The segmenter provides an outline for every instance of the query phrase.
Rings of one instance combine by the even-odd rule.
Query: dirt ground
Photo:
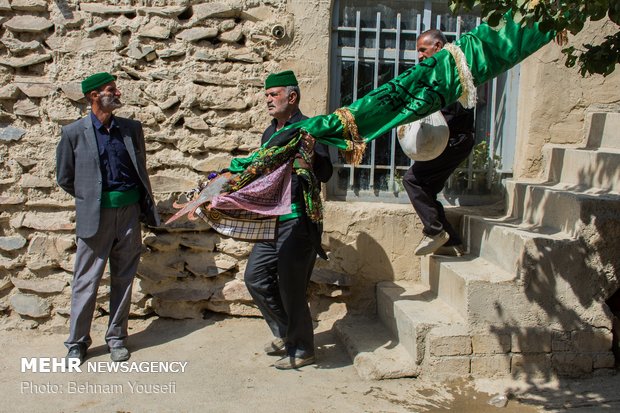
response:
[[[262,354],[262,347],[271,338],[263,319],[229,318],[214,315],[204,320],[174,320],[155,318],[144,320],[130,320],[130,348],[133,354],[126,367],[129,372],[109,372],[109,356],[103,342],[106,318],[96,320],[92,330],[93,344],[81,372],[32,372],[32,365],[23,367],[22,357],[31,363],[34,357],[65,357],[64,342],[66,333],[44,333],[37,330],[17,330],[3,331],[0,340],[3,356],[0,360],[0,412],[216,412],[395,412],[523,413],[549,411],[570,411],[575,413],[620,412],[620,375],[610,374],[585,380],[565,380],[542,384],[522,383],[506,380],[432,382],[427,379],[404,379],[377,381],[365,381],[359,378],[350,360],[326,322],[316,328],[317,364],[293,371],[278,371],[271,365],[277,358]],[[500,409],[487,403],[493,396],[506,392],[510,394],[507,406]],[[145,371],[159,366],[167,366],[177,371],[160,372]],[[87,366],[95,366],[99,372],[87,371]]]

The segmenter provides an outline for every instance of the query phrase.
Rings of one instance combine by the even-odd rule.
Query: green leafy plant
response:
[[[572,45],[561,50],[566,56],[565,66],[572,67],[578,64],[581,75],[592,74],[599,74],[606,76],[615,70],[616,65],[620,64],[620,0],[451,0],[450,9],[455,15],[462,9],[471,11],[475,8],[479,10],[482,16],[491,27],[498,27],[503,23],[502,16],[511,9],[516,22],[530,26],[538,21],[540,29],[546,32],[553,31],[560,34],[568,32],[574,35],[580,32],[588,20],[597,21],[607,17],[618,26],[618,30],[615,34],[607,36],[599,44],[585,44],[580,47]]]
[[[493,170],[501,167],[501,156],[496,154],[492,155],[492,160],[489,154],[488,141],[482,141],[475,145],[472,151],[472,168],[475,170],[488,170],[492,163]],[[459,168],[467,169],[468,159],[466,159],[459,166]]]
[[[495,173],[496,169],[501,168],[501,156],[496,154],[489,156],[488,141],[482,141],[475,145],[472,151],[472,168],[473,172],[470,177],[468,170],[469,157],[460,164],[455,173],[456,180],[464,182],[471,181],[473,182],[482,180],[486,181],[489,172],[492,184],[496,184],[499,178],[499,174]]]
[[[403,183],[403,175],[397,173],[397,174],[394,175],[394,190],[397,192],[403,192],[405,191]]]

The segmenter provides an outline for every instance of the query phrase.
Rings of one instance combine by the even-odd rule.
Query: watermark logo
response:
[[[36,373],[81,372],[80,364],[80,360],[76,358],[70,358],[40,357],[29,358],[21,357],[21,373],[30,372]]]
[[[20,385],[20,394],[120,394],[126,393],[135,394],[175,394],[177,390],[175,381],[163,383],[145,383],[134,380],[130,381],[111,383],[99,383],[71,381],[64,383],[53,383],[49,382],[40,383],[36,383],[32,381],[22,381]]]
[[[174,374],[185,373],[188,363],[187,361],[128,361],[121,362],[103,361],[88,361],[80,365],[80,360],[76,358],[42,357],[21,357],[20,362],[21,373],[51,374],[56,373],[95,373],[96,381],[76,381],[75,376],[63,383],[54,383],[48,380],[42,381],[25,380],[20,383],[20,394],[121,394],[125,393],[138,394],[173,394],[177,392],[176,381],[159,382],[165,373]],[[100,379],[98,373],[113,373],[154,374],[153,379],[118,381],[119,376],[110,376],[114,382],[105,383],[106,379]],[[87,376],[83,378],[91,378],[94,376]]]
[[[163,373],[184,373],[188,363],[187,361],[145,361],[135,362],[89,361],[80,367],[80,360],[75,358],[39,357],[27,358],[23,357],[21,360],[21,373],[66,373],[86,371],[92,373],[154,373],[158,374]]]

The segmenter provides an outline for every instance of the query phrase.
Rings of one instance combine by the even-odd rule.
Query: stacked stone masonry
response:
[[[208,172],[226,167],[233,156],[245,155],[258,146],[262,132],[269,122],[263,103],[263,80],[268,73],[281,69],[296,35],[286,1],[230,0],[205,2],[164,0],[86,2],[80,1],[56,2],[45,0],[0,0],[0,311],[5,329],[13,326],[66,328],[75,247],[73,200],[55,184],[55,150],[61,127],[87,114],[88,108],[80,89],[80,80],[97,71],[108,71],[117,75],[124,105],[116,114],[143,122],[147,144],[147,161],[157,205],[164,221],[174,212],[173,203],[183,193],[196,187]],[[144,251],[133,291],[132,316],[202,317],[207,310],[239,315],[259,315],[241,279],[251,245],[220,237],[203,222],[180,220],[170,226],[143,229]],[[333,308],[342,308],[351,282],[348,274],[319,267],[311,288],[314,305],[325,315]],[[106,313],[109,299],[107,272],[98,294],[98,312]],[[285,38],[274,38],[271,28],[278,23],[286,29]]]
[[[612,369],[615,365],[614,355],[608,351],[612,344],[612,333],[607,329],[596,329],[591,331],[559,332],[550,333],[548,329],[530,330],[511,335],[483,335],[461,336],[431,337],[429,342],[430,352],[430,363],[435,373],[450,375],[470,375],[476,377],[512,376],[517,378],[550,377],[556,374],[578,377],[592,373],[596,369]]]

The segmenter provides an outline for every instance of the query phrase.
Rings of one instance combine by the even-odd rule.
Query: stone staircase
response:
[[[611,347],[613,315],[604,301],[619,288],[618,237],[620,233],[620,113],[590,113],[586,122],[586,145],[581,147],[551,145],[544,148],[546,167],[543,179],[528,182],[516,180],[507,182],[506,216],[498,218],[464,215],[459,222],[469,254],[463,257],[428,256],[422,259],[422,271],[418,280],[405,282],[380,282],[376,288],[378,314],[374,317],[348,317],[335,323],[335,329],[350,353],[361,376],[370,379],[425,375],[491,377],[495,376],[548,377],[556,375],[586,376],[595,370],[614,368],[615,362]]]

